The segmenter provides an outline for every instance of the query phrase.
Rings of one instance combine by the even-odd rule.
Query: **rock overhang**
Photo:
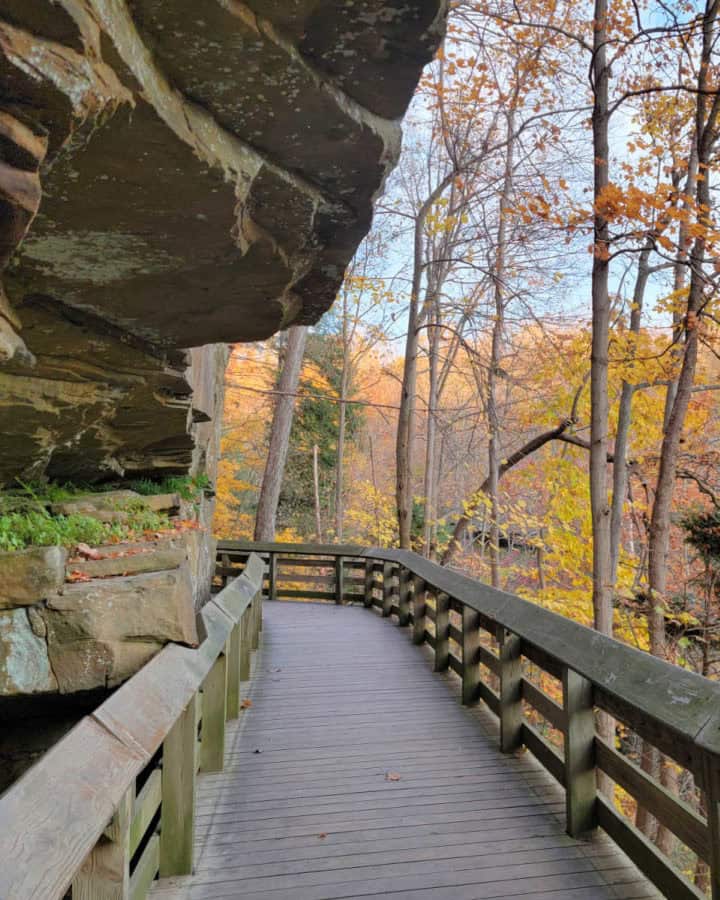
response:
[[[313,324],[333,302],[348,262],[371,223],[373,201],[400,151],[400,120],[419,76],[443,35],[444,0],[212,0],[201,7],[192,0],[64,0],[30,3],[6,0],[0,15],[0,265],[6,264],[0,301],[0,377],[4,380],[0,419],[18,438],[0,449],[0,481],[25,471],[18,446],[25,441],[34,470],[72,475],[73,459],[86,452],[92,478],[105,472],[150,471],[165,460],[167,470],[183,470],[191,457],[193,423],[202,417],[191,400],[193,375],[182,350],[209,344],[262,339],[293,323]]]

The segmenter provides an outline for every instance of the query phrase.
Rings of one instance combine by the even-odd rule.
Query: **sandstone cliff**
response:
[[[208,433],[198,435],[198,423],[214,417],[217,398],[209,388],[222,361],[215,351],[186,352],[190,347],[263,338],[293,322],[314,323],[333,301],[345,267],[370,224],[373,199],[399,152],[401,118],[423,65],[433,54],[443,30],[444,0],[126,0],[3,0],[0,9],[0,343],[0,483],[20,475],[91,480],[116,475],[186,472]]]

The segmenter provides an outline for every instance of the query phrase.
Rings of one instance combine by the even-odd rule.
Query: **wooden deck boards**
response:
[[[195,874],[156,883],[151,896],[163,900],[203,900],[240,897],[256,900],[330,900],[381,897],[403,900],[480,900],[508,897],[531,897],[535,900],[609,900],[613,898],[655,898],[659,895],[604,835],[589,843],[574,842],[563,833],[563,794],[529,755],[500,755],[493,718],[484,709],[466,710],[458,704],[459,682],[454,676],[431,674],[426,653],[411,645],[408,634],[363,608],[267,602],[263,640],[251,688],[253,707],[228,729],[226,771],[200,778],[197,805]]]

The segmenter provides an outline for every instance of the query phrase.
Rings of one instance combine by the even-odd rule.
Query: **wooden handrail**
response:
[[[194,819],[194,781],[198,768],[209,772],[222,766],[225,720],[239,715],[239,680],[248,678],[251,647],[256,647],[261,618],[263,561],[251,554],[244,571],[200,611],[208,636],[197,650],[170,644],[57,743],[0,798],[0,897],[4,900],[50,900],[63,897],[72,883],[73,900],[109,897],[131,900],[143,898],[159,870],[164,876],[191,872]],[[142,847],[141,856],[130,872],[131,857]],[[160,811],[160,834],[150,830]],[[145,781],[137,790],[139,775]]]
[[[258,544],[236,541],[219,543],[224,578],[253,551],[260,550],[272,564],[274,596],[356,600],[405,626],[411,625],[414,644],[428,643],[433,650],[436,671],[452,670],[461,677],[463,703],[482,701],[499,716],[501,749],[507,753],[525,746],[566,789],[567,832],[576,837],[601,826],[666,895],[676,900],[698,900],[702,895],[597,789],[597,772],[603,772],[637,799],[710,867],[713,900],[720,900],[720,684],[638,650],[523,599],[436,564],[410,551],[309,544]],[[594,710],[608,712],[690,772],[705,795],[706,819],[694,811],[596,735]],[[363,568],[362,593],[345,593],[336,581],[335,592],[284,591],[279,582],[294,578],[277,570],[291,553],[306,566],[333,565],[333,560],[352,558]],[[563,697],[562,706],[522,675],[524,659],[558,680],[557,693]],[[533,708],[550,729],[563,736],[558,748],[524,714],[523,701]],[[486,645],[494,642],[497,652]]]

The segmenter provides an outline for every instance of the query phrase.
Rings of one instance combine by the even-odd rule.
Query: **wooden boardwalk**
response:
[[[411,645],[408,634],[368,610],[356,607],[277,602],[265,604],[263,640],[251,684],[252,708],[228,728],[226,772],[199,780],[195,875],[157,882],[150,896],[167,900],[246,898],[253,900],[335,900],[339,898],[387,897],[396,900],[485,900],[508,897],[530,897],[534,900],[601,900],[660,897],[621,852],[602,835],[591,843],[574,842],[564,834],[562,793],[530,755],[504,756],[498,751],[493,717],[483,709],[466,710],[457,701],[458,683],[454,676],[431,674],[425,651]]]

